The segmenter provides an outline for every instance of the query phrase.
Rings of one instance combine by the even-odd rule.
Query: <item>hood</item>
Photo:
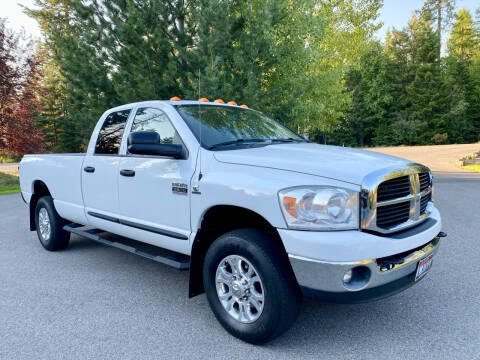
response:
[[[269,168],[291,171],[324,177],[360,185],[367,174],[388,167],[402,167],[412,162],[401,158],[369,151],[342,147],[309,143],[288,143],[241,149],[214,152],[214,157],[220,162]]]

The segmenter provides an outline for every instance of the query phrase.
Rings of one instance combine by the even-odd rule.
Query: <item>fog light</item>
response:
[[[369,268],[365,266],[356,266],[345,273],[343,277],[343,284],[346,289],[350,291],[358,291],[364,289],[368,284],[370,280],[371,276],[371,272]]]
[[[350,270],[346,272],[343,278],[344,285],[345,284],[347,284],[351,282],[352,278],[352,270]]]

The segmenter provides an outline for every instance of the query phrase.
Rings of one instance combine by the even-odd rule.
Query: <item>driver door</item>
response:
[[[136,230],[134,238],[176,251],[185,251],[188,247],[188,240],[191,232],[190,223],[190,194],[188,187],[194,172],[195,162],[188,156],[184,159],[177,159],[157,156],[129,154],[127,149],[127,154],[120,160],[118,176],[119,196],[119,207],[121,219],[121,223]],[[160,109],[152,107],[143,107],[136,110],[130,132],[141,131],[156,131],[160,136],[160,142],[167,144],[180,144],[185,146],[165,112]]]

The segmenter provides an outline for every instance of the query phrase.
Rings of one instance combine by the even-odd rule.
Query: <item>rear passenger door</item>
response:
[[[118,171],[120,160],[119,154],[125,127],[131,111],[130,109],[110,112],[105,118],[99,129],[97,128],[94,133],[98,133],[95,143],[90,144],[83,164],[82,173],[82,188],[84,203],[86,214],[90,224],[102,228],[106,221],[111,221],[117,217],[119,211],[118,196]]]

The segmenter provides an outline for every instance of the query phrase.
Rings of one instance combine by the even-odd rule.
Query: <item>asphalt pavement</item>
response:
[[[188,300],[188,272],[180,272],[158,263],[74,236],[68,249],[54,253],[43,250],[35,233],[28,231],[28,212],[19,195],[0,196],[0,359],[288,359],[476,359],[480,359],[480,176],[468,173],[443,173],[436,176],[435,200],[443,216],[444,230],[449,235],[442,243],[430,273],[417,285],[393,297],[372,303],[352,305],[337,305],[305,300],[298,320],[292,329],[271,343],[261,346],[250,345],[233,338],[219,325],[209,308],[204,294]]]

